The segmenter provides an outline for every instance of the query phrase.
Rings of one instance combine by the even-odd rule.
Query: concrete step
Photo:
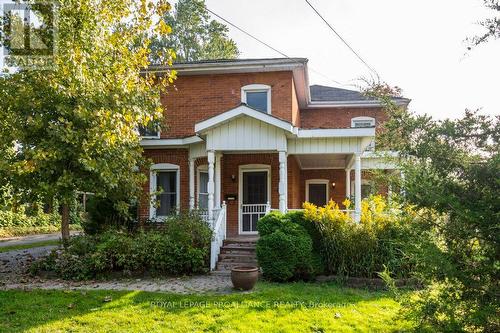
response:
[[[218,259],[220,261],[231,261],[238,262],[236,261],[245,262],[252,261],[256,261],[257,259],[255,254],[244,254],[224,253],[220,253]]]
[[[228,245],[245,246],[256,246],[256,244],[257,240],[255,238],[252,238],[248,239],[225,239],[223,243],[224,246]]]
[[[231,245],[225,245],[221,247],[221,251],[222,249],[226,250],[230,250],[247,251],[255,251],[256,247],[255,246],[241,245],[229,244]]]

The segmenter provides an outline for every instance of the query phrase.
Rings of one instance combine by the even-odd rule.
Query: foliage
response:
[[[399,152],[401,159],[399,163],[405,175],[401,185],[405,190],[405,195],[401,199],[403,203],[413,205],[419,213],[421,235],[432,235],[415,247],[411,255],[417,259],[416,274],[428,287],[418,297],[407,300],[409,314],[419,319],[422,326],[430,326],[439,331],[493,331],[499,327],[500,263],[500,177],[499,139],[500,135],[499,117],[493,118],[467,110],[464,116],[456,119],[434,120],[426,115],[416,115],[395,105],[387,94],[375,85],[370,93],[380,98],[390,118],[385,124],[379,145]]]
[[[311,238],[305,228],[298,224],[292,222],[288,215],[283,215],[277,212],[272,212],[259,220],[257,226],[260,236],[257,242],[256,252],[259,264],[263,271],[264,276],[273,281],[287,281],[293,279],[308,279],[314,274],[315,266],[312,243]]]
[[[378,194],[363,200],[361,220],[359,224],[354,222],[348,212],[341,211],[336,203],[330,201],[325,207],[317,207],[310,203],[304,203],[304,220],[316,234],[315,239],[327,273],[348,276],[373,278],[386,268],[397,277],[409,277],[414,264],[408,260],[406,253],[406,245],[412,241],[412,220],[403,217],[399,208],[394,205],[388,204],[387,200]],[[347,199],[344,203],[345,207],[350,207],[350,203]]]
[[[470,50],[474,47],[479,45],[485,43],[491,39],[500,39],[500,0],[483,0],[485,7],[493,11],[496,15],[492,17],[483,20],[478,23],[485,30],[483,34],[472,37],[467,39],[469,45],[468,50]]]
[[[54,251],[47,257],[34,263],[31,269],[33,273],[39,273],[45,271],[53,272],[58,276],[64,279],[83,280],[108,276],[112,273],[120,273],[124,275],[131,275],[148,273],[156,276],[165,275],[178,275],[204,273],[208,268],[209,251],[212,234],[211,229],[200,217],[190,213],[182,213],[166,221],[164,228],[158,229],[142,230],[135,233],[129,233],[119,230],[110,230],[97,235],[81,235],[73,237],[63,248]]]
[[[30,198],[36,197],[48,202],[59,201],[63,207],[63,237],[68,237],[67,226],[69,216],[67,207],[77,191],[93,192],[103,197],[110,192],[119,190],[131,197],[137,196],[145,176],[136,169],[144,164],[137,131],[138,127],[161,119],[163,114],[159,95],[175,77],[175,72],[167,72],[160,77],[142,72],[149,64],[150,40],[147,36],[151,31],[163,35],[169,32],[168,24],[156,18],[169,10],[170,6],[166,1],[149,1],[117,0],[113,1],[63,0],[57,2],[57,51],[54,55],[50,69],[38,70],[23,67],[21,62],[13,64],[18,70],[0,78],[0,176],[16,191],[15,195]],[[164,63],[171,64],[172,52],[161,53],[155,55],[162,58]],[[40,19],[52,15],[52,12],[41,12]],[[139,43],[136,36],[145,36]],[[127,210],[126,201],[120,207]]]
[[[413,323],[397,318],[397,313],[400,307],[386,292],[372,292],[361,289],[346,289],[330,283],[315,284],[303,283],[278,284],[259,282],[252,293],[201,293],[179,294],[160,292],[93,290],[18,290],[0,291],[0,331],[12,333],[25,332],[159,332],[203,332],[207,331],[224,332],[229,330],[235,332],[276,332],[278,327],[281,333],[323,332],[408,332],[411,328]]]
[[[47,241],[41,241],[32,243],[24,244],[12,245],[4,246],[0,246],[0,253],[3,253],[11,251],[22,250],[33,248],[48,246],[55,245],[59,245],[61,241],[57,240],[49,240]]]
[[[232,59],[237,57],[239,53],[235,42],[227,36],[228,30],[227,26],[214,20],[210,20],[210,16],[205,5],[205,0],[180,0],[175,6],[175,11],[169,12],[164,16],[164,20],[172,27],[172,33],[168,36],[154,38],[152,44],[152,56],[155,63],[161,64],[161,60],[156,57],[156,51],[172,49],[176,50],[176,58],[180,61],[192,61],[210,59]]]
[[[124,212],[116,207],[117,202],[109,197],[104,198],[93,196],[91,196],[88,200],[86,205],[87,217],[82,224],[83,229],[87,235],[95,235],[100,233],[109,229],[117,229],[132,230],[134,225],[137,221],[137,205],[129,204],[129,208],[127,212]]]

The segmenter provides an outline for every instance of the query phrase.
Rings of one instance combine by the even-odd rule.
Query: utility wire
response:
[[[308,0],[304,0],[314,11],[323,21],[334,33],[348,48],[368,69],[378,76],[379,76],[376,70],[372,67],[361,57],[359,53],[354,50],[349,44],[333,27],[319,12]]]
[[[277,53],[288,59],[292,59],[292,58],[283,52],[277,49],[246,31],[235,24],[229,21],[211,10],[207,7],[206,6],[207,11],[218,18],[251,38],[267,47]],[[348,86],[347,85],[333,79],[332,79],[318,71],[309,66],[309,68],[311,71],[324,77],[339,85],[346,86]],[[353,85],[348,85],[351,86]]]

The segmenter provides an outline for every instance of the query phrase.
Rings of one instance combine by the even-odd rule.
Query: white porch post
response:
[[[208,215],[209,223],[213,224],[213,220],[214,198],[214,168],[215,156],[214,151],[207,151],[208,167]]]
[[[287,209],[287,155],[285,151],[280,151],[279,154],[279,209],[281,213],[286,213]]]
[[[355,222],[359,223],[361,218],[361,154],[356,152],[355,157],[355,180],[354,184],[355,188]]]
[[[190,157],[189,162],[189,207],[192,211],[195,207],[195,170],[194,172],[195,166],[195,159]]]
[[[214,194],[215,202],[215,207],[220,209],[221,205],[221,160],[222,154],[218,153],[215,156],[215,196]]]
[[[345,193],[346,198],[350,198],[351,194],[351,176],[350,178],[351,173],[351,169],[349,168],[350,169],[345,169],[346,173],[346,180],[345,178],[346,186],[346,195]]]

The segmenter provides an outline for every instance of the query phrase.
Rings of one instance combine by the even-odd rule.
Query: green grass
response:
[[[305,283],[283,284],[258,283],[254,293],[235,293],[224,295],[199,294],[195,295],[185,295],[131,291],[0,291],[0,332],[295,332],[401,332],[412,328],[410,323],[397,318],[399,306],[387,293],[344,288],[331,284],[309,284]],[[111,302],[104,301],[107,296],[111,296]]]
[[[48,241],[43,241],[26,244],[19,245],[15,245],[0,247],[0,253],[17,250],[21,250],[26,249],[38,247],[52,245],[56,245],[60,244],[60,240],[46,240]]]

